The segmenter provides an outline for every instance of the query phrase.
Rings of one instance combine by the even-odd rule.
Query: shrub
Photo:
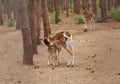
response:
[[[7,23],[8,27],[13,27],[15,23],[15,20],[13,18],[9,18],[11,19],[8,19],[8,25]]]
[[[113,11],[107,15],[109,19],[110,18],[113,19],[119,22],[120,22],[120,11],[119,10],[115,10]]]
[[[104,20],[100,17],[102,16],[96,15],[95,16],[95,21],[98,23],[100,23]]]
[[[50,17],[50,21],[51,23],[55,23],[55,12],[53,13],[51,13]],[[59,15],[58,20],[59,22],[63,20],[62,19]]]
[[[74,11],[74,8],[73,3],[70,7],[69,11],[72,12]]]
[[[84,21],[81,15],[79,15],[75,17],[75,20],[77,24],[81,24],[85,22]]]

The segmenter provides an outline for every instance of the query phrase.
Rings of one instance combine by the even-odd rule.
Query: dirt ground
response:
[[[51,24],[52,32],[53,35],[58,32],[63,31],[67,31],[71,32],[74,36],[74,44],[75,62],[75,66],[73,67],[66,67],[69,57],[68,53],[63,49],[61,54],[62,58],[62,64],[59,66],[53,69],[49,66],[47,66],[47,61],[48,57],[47,48],[44,44],[40,46],[38,46],[38,55],[34,55],[34,65],[30,66],[24,65],[22,63],[23,50],[22,45],[22,36],[20,31],[16,31],[15,28],[16,27],[8,28],[4,26],[0,26],[0,84],[120,84],[120,23],[109,21],[106,23],[97,23],[96,26],[96,30],[94,31],[82,32],[83,30],[83,25],[79,25],[72,22],[67,22],[70,18],[69,18],[65,20],[66,22],[63,21],[57,25],[53,24]]]

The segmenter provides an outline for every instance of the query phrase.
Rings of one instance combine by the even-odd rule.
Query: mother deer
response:
[[[60,32],[53,36],[54,37],[47,36],[49,37],[44,37],[43,42],[44,40],[44,42],[48,47],[48,51],[50,54],[51,55],[52,53],[52,57],[50,56],[49,57],[48,62],[48,66],[51,62],[52,61],[53,62],[53,60],[50,59],[52,58],[52,59],[54,58],[54,62],[59,63],[61,63],[61,58],[60,54],[62,46],[69,54],[70,56],[69,63],[68,61],[67,66],[72,66],[73,68],[74,64],[74,60],[73,47],[73,35],[66,31],[64,32]]]

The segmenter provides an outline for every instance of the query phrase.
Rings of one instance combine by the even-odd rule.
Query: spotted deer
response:
[[[86,29],[84,29],[86,32],[90,23],[90,30],[94,30],[95,28],[95,16],[93,14],[89,13],[89,11],[87,9],[83,10],[81,8],[81,14],[85,24],[84,27]]]
[[[73,35],[66,31],[64,32],[60,32],[55,35],[52,37],[49,36],[44,38],[43,40],[44,42],[48,47],[48,51],[50,54],[48,60],[48,65],[50,65],[52,61],[52,64],[57,65],[60,63],[61,63],[61,58],[60,54],[62,46],[69,54],[70,56],[69,63],[68,61],[67,66],[74,66],[74,61],[73,46]]]

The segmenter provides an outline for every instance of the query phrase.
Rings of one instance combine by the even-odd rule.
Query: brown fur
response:
[[[69,49],[68,46],[67,47],[66,42],[68,38],[67,37],[71,37],[71,34],[69,32],[60,32],[58,33],[52,37],[50,37],[50,36],[46,38],[45,36],[44,41],[45,43],[49,48],[54,46],[55,48],[59,50],[60,49],[62,48],[61,47],[65,48],[66,51],[72,56],[73,56],[72,47],[71,45]],[[55,54],[55,58],[56,57],[56,53],[51,53],[54,54]],[[67,36],[66,38],[63,34],[64,34],[65,33],[65,35]],[[59,54],[61,50],[59,52],[58,50],[58,56]],[[70,64],[69,62],[68,66]],[[53,45],[50,45],[51,44]],[[57,46],[56,47],[56,45],[57,45]],[[73,64],[74,64],[74,63],[73,62]]]
[[[91,27],[90,30],[96,29],[95,28],[95,20],[94,15],[89,13],[88,10],[81,10],[81,14],[83,18],[85,25],[85,30],[86,30],[89,23],[90,23]]]

